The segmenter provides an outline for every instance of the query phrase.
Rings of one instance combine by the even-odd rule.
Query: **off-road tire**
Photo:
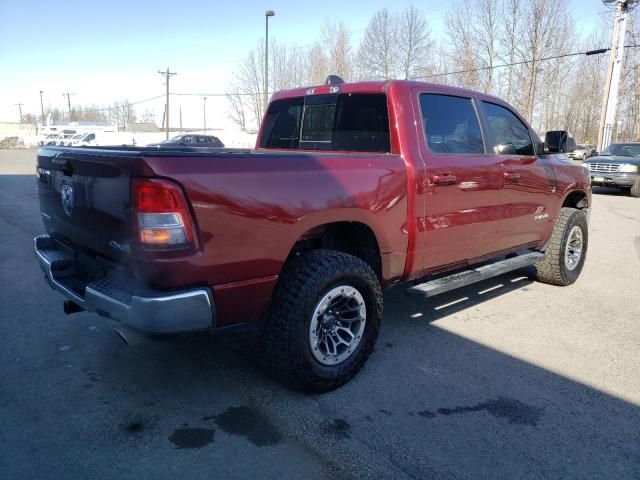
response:
[[[333,250],[315,250],[303,253],[288,260],[284,267],[271,303],[268,317],[260,339],[260,344],[265,365],[270,372],[292,387],[309,392],[325,392],[338,388],[350,380],[363,366],[373,349],[382,319],[383,307],[382,292],[376,275],[366,263],[357,257]],[[317,361],[312,354],[309,339],[309,328],[315,307],[324,294],[338,285],[348,285],[356,288],[363,298],[366,306],[366,320],[361,340],[349,357],[335,365],[324,365]]]
[[[633,185],[630,189],[630,195],[633,197],[640,198],[640,176],[638,176],[635,181]]]
[[[588,243],[588,227],[585,212],[572,208],[563,207],[560,211],[550,238],[545,247],[545,258],[539,262],[535,264],[536,276],[537,280],[544,283],[560,286],[567,286],[573,284],[579,276],[585,261]],[[578,265],[571,271],[567,266],[565,260],[565,251],[570,233],[575,226],[581,227],[583,240],[582,253]]]

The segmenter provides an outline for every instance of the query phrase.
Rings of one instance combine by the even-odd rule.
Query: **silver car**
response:
[[[590,144],[576,144],[576,149],[568,154],[571,159],[578,160],[585,160],[595,155],[596,151],[595,146]]]

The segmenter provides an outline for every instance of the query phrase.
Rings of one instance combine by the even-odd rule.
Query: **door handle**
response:
[[[435,185],[450,185],[456,183],[457,179],[456,175],[448,174],[435,174],[433,175],[432,176],[432,180]]]
[[[504,177],[505,181],[515,183],[520,181],[521,175],[517,173],[513,172],[506,171],[505,173],[504,171]]]

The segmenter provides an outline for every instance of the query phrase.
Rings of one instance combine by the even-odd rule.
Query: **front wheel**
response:
[[[586,257],[588,242],[588,227],[585,213],[581,210],[563,207],[560,211],[550,238],[545,248],[545,259],[535,264],[536,276],[539,281],[553,285],[566,286],[574,283],[580,275]]]
[[[290,385],[307,391],[324,392],[337,388],[351,379],[365,363],[374,346],[382,317],[382,294],[378,280],[371,268],[359,258],[336,251],[326,250],[317,250],[300,254],[288,261],[279,280],[262,337],[262,342],[267,365],[271,371]]]

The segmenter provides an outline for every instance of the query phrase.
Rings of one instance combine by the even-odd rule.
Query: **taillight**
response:
[[[133,201],[138,234],[138,240],[145,250],[176,250],[192,248],[195,244],[194,225],[183,194],[175,184],[164,180],[156,179],[133,179]]]

